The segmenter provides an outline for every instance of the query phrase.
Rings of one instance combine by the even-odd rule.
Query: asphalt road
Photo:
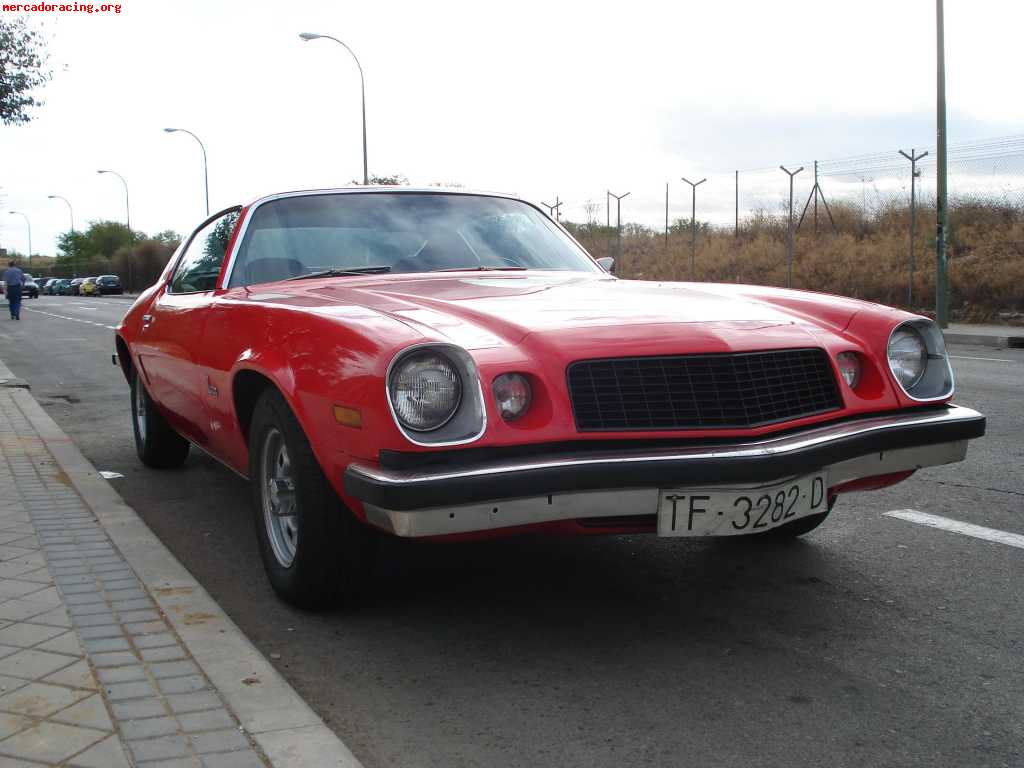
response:
[[[372,603],[356,613],[306,614],[283,605],[269,590],[258,559],[245,482],[196,451],[180,472],[143,469],[132,448],[127,385],[110,360],[113,327],[129,301],[47,296],[27,303],[21,324],[0,319],[0,355],[99,469],[124,473],[112,483],[265,654],[272,654],[286,677],[369,768],[487,766],[1024,766],[1024,549],[913,524],[884,514],[907,508],[1024,535],[1024,352],[955,346],[958,400],[989,415],[989,435],[973,445],[965,464],[927,470],[891,490],[842,497],[828,523],[802,540],[788,543],[720,543],[631,536],[578,539],[531,538],[446,546],[393,541],[386,547]]]

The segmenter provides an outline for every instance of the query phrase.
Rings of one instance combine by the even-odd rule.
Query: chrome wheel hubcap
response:
[[[298,544],[298,521],[294,486],[289,455],[281,431],[272,427],[266,434],[262,446],[260,466],[261,470],[260,483],[264,521],[274,555],[282,567],[290,567],[294,559]]]
[[[137,429],[141,443],[145,443],[146,437],[146,400],[141,381],[136,381],[134,396],[134,412]]]

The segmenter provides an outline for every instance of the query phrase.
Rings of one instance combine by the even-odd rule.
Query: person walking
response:
[[[22,293],[25,280],[24,274],[16,265],[15,261],[12,260],[3,275],[3,279],[5,284],[5,290],[9,303],[10,316],[12,320],[20,320],[20,312],[22,297]]]

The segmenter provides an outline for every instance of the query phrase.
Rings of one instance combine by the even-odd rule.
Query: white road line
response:
[[[962,359],[978,361],[1006,362],[1008,363],[1017,362],[1016,360],[982,357],[963,356],[953,355],[949,355],[950,358],[957,359]]]
[[[52,317],[95,326],[112,330],[116,330],[116,326],[112,326],[101,323],[99,323],[89,319],[70,317],[27,307],[23,307],[28,311],[33,312]]]
[[[1024,535],[1016,534],[963,522],[911,509],[889,511],[885,515],[926,526],[1019,548],[1024,549]]]

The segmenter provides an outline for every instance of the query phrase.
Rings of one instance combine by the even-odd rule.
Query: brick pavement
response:
[[[9,389],[0,386],[0,768],[44,765],[83,768],[115,768],[132,765],[168,768],[248,768],[269,765],[195,660],[58,464]]]

